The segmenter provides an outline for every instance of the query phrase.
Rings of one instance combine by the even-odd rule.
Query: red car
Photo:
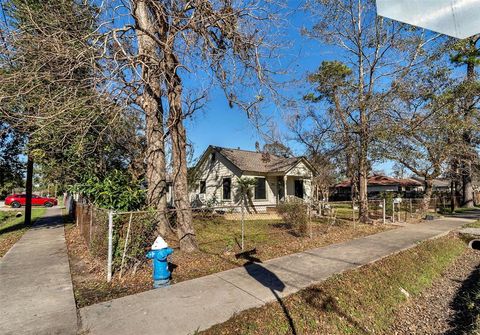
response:
[[[19,208],[26,205],[26,195],[24,194],[13,194],[15,195],[8,196],[5,200],[5,204],[6,206],[10,206],[14,208]],[[34,206],[38,206],[51,207],[57,205],[58,203],[57,199],[48,197],[40,197],[36,195],[32,195],[32,205]]]

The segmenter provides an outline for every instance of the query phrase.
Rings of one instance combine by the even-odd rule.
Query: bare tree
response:
[[[161,2],[150,0],[131,0],[129,10],[135,21],[135,26],[117,27],[113,24],[109,32],[113,63],[121,73],[117,77],[129,93],[123,93],[129,97],[138,96],[147,119],[147,156],[150,162],[149,184],[156,179],[151,188],[158,184],[163,189],[162,165],[165,160],[161,146],[168,137],[171,145],[174,200],[177,211],[176,229],[183,250],[191,251],[197,248],[189,201],[187,179],[187,137],[184,120],[203,106],[209,88],[213,85],[221,86],[231,106],[236,105],[245,110],[250,117],[254,114],[256,105],[263,100],[263,95],[256,89],[268,82],[268,72],[263,60],[267,42],[265,28],[272,16],[272,7],[264,8],[256,0],[234,3],[228,0],[202,1],[198,0]],[[122,71],[121,62],[129,63],[134,70],[135,82]],[[193,77],[201,84],[194,88],[185,84],[185,80],[191,81]],[[138,52],[130,34],[133,29],[138,40]],[[137,64],[141,64],[141,76],[136,72]],[[133,88],[139,84],[143,87],[140,91]]]
[[[349,132],[355,140],[355,157],[356,173],[358,177],[358,194],[360,205],[360,219],[363,223],[368,221],[367,179],[372,151],[371,147],[376,138],[376,127],[381,113],[387,109],[389,95],[395,90],[395,83],[408,73],[409,69],[413,67],[422,53],[425,42],[417,32],[411,33],[411,29],[401,24],[384,19],[376,15],[375,4],[373,0],[313,0],[308,3],[308,8],[318,19],[318,23],[311,29],[305,31],[306,35],[342,49],[339,56],[351,73],[348,83],[348,94],[341,96],[344,106],[350,106],[350,110],[345,114]]]
[[[449,77],[450,73],[443,67],[436,67],[430,63],[428,68],[424,72],[420,71],[413,72],[410,78],[404,78],[403,83],[398,83],[397,90],[391,109],[385,114],[383,130],[380,137],[383,156],[397,162],[425,180],[425,188],[422,209],[427,210],[432,196],[434,179],[449,173],[450,161],[458,152],[463,152],[465,147],[462,137],[466,125],[464,121],[454,109],[452,105],[455,101],[456,91],[454,83]]]
[[[149,1],[138,0],[140,1],[132,1],[132,10],[136,25],[135,31],[138,43],[138,53],[135,65],[139,62],[141,70],[140,95],[138,100],[145,114],[146,152],[145,156],[147,189],[147,203],[160,212],[157,217],[159,221],[157,230],[160,235],[165,235],[170,227],[166,218],[167,202],[166,198],[167,190],[167,177],[165,147],[164,111],[162,102],[163,92],[161,87],[162,71],[160,63],[161,55],[155,39],[159,28],[151,11]]]

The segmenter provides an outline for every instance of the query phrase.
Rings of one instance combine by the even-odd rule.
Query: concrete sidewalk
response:
[[[223,322],[238,312],[270,302],[322,281],[333,275],[377,260],[402,250],[414,247],[418,242],[440,236],[471,221],[457,218],[413,225],[342,243],[270,260],[262,264],[254,263],[247,266],[176,284],[170,287],[146,292],[87,307],[80,310],[82,329],[90,334],[169,334],[192,334],[197,330],[204,330],[215,324]]]
[[[77,317],[64,234],[64,228],[60,209],[48,209],[45,217],[38,220],[8,252],[0,261],[0,334],[77,334]]]

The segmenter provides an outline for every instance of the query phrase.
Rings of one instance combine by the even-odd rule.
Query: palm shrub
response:
[[[255,209],[253,204],[252,197],[252,188],[254,188],[255,187],[257,183],[255,179],[246,177],[242,177],[237,179],[237,195],[243,206],[245,206],[246,210],[250,213],[249,206],[250,206],[254,209]]]

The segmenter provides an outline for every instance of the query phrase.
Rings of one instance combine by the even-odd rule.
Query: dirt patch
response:
[[[151,268],[149,263],[144,263],[135,269],[124,273],[122,278],[116,273],[111,283],[106,283],[106,263],[98,261],[92,257],[87,248],[83,238],[75,225],[69,224],[66,228],[66,237],[68,248],[76,301],[79,308],[100,302],[152,289]],[[345,225],[332,226],[326,233],[327,225],[317,225],[313,238],[307,237],[299,237],[283,227],[268,225],[268,234],[259,228],[255,228],[261,233],[250,235],[246,245],[246,250],[256,248],[256,257],[263,261],[282,256],[349,240],[373,234],[393,228],[388,226],[359,225],[355,228]],[[169,259],[172,271],[172,282],[175,283],[200,277],[226,270],[243,265],[247,261],[234,257],[239,250],[239,239],[230,240],[220,239],[216,240],[212,234],[217,231],[222,232],[222,225],[210,226],[198,230],[200,245],[200,251],[190,254],[184,253],[177,249]]]
[[[472,332],[478,323],[478,314],[480,306],[480,275],[479,271],[480,259],[480,252],[469,249],[452,264],[432,286],[410,301],[399,310],[393,327],[386,333],[402,335],[419,334],[467,334]]]

